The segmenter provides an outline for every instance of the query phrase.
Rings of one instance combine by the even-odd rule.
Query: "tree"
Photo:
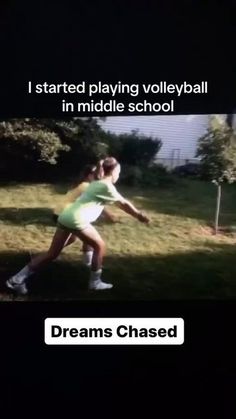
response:
[[[103,141],[107,143],[110,153],[119,160],[122,164],[132,166],[147,166],[151,164],[154,160],[162,145],[162,141],[158,138],[154,138],[140,134],[137,130],[134,130],[129,133],[119,134],[115,134],[110,132],[101,134],[105,140]]]
[[[2,177],[9,180],[48,180],[61,179],[66,180],[77,177],[85,164],[95,164],[98,160],[112,154],[123,164],[138,168],[147,167],[153,162],[162,144],[160,139],[143,136],[136,131],[126,134],[119,135],[103,131],[99,124],[99,118],[87,117],[61,119],[45,118],[40,119],[36,118],[14,119],[6,121],[0,121],[0,169]]]
[[[102,158],[106,154],[108,146],[101,141],[101,136],[102,130],[99,124],[99,119],[104,119],[106,118],[78,117],[72,117],[74,118],[60,119],[31,119],[31,122],[35,124],[42,124],[46,130],[54,133],[59,137],[62,145],[70,152],[66,154],[64,153],[59,156],[58,163],[63,165],[63,163],[71,168],[76,167],[81,164],[85,164],[89,162],[97,161],[98,158]]]
[[[196,157],[201,157],[201,167],[203,176],[207,179],[212,181],[217,187],[217,197],[215,217],[215,233],[217,234],[218,230],[221,199],[222,183],[233,183],[236,179],[236,134],[232,127],[229,127],[226,121],[215,116],[210,119],[210,125],[205,135],[200,138],[198,142],[198,147]]]
[[[103,144],[99,141],[99,137],[101,129],[96,118],[47,119],[26,118],[24,119],[12,119],[0,122],[0,169],[3,175],[9,177],[32,178],[34,174],[38,178],[54,173],[62,174],[64,170],[65,176],[78,174],[83,165],[89,162],[95,161],[106,153],[107,149],[107,145]]]
[[[30,162],[41,161],[51,164],[56,164],[60,151],[69,151],[69,148],[61,143],[59,135],[54,131],[45,127],[43,123],[39,120],[23,119],[12,119],[12,120],[0,122],[0,128],[1,152],[4,152],[10,156],[10,154],[16,157]]]
[[[67,155],[63,155],[60,164],[66,171],[70,170],[73,172],[78,172],[78,167],[82,166],[89,163],[94,163],[98,160],[106,156],[108,152],[108,146],[102,139],[102,131],[97,118],[93,118],[73,118],[66,121],[58,122],[59,128],[64,130],[63,134],[61,133],[62,142],[70,147],[70,151]]]

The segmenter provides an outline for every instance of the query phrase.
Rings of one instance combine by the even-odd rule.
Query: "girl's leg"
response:
[[[59,255],[64,246],[64,245],[70,234],[70,233],[59,228],[58,227],[52,240],[51,246],[47,252],[37,256],[31,260],[31,262],[27,265],[19,272],[10,279],[17,284],[23,283],[25,279],[36,271],[41,268],[54,259]]]
[[[85,266],[90,267],[92,262],[93,254],[93,248],[87,244],[85,243],[84,242],[82,247],[83,257],[83,261],[85,265]],[[72,244],[77,240],[77,236],[76,235],[71,233],[64,245],[64,247],[66,247]]]
[[[84,252],[89,251],[93,251],[93,247],[89,245],[85,242],[83,242],[82,251]]]
[[[104,283],[101,279],[103,258],[105,254],[105,244],[103,240],[95,228],[91,225],[86,228],[85,230],[79,231],[75,233],[86,245],[90,246],[94,249],[93,254],[90,279],[89,288],[98,290],[112,288],[112,285]]]
[[[93,256],[94,248],[87,244],[88,243],[83,242],[82,250],[83,254],[83,260],[84,264],[88,267],[91,267]]]
[[[105,244],[103,240],[95,228],[91,225],[84,229],[85,230],[77,231],[75,234],[81,239],[84,244],[83,249],[85,245],[86,246],[93,248],[92,270],[92,271],[96,271],[99,269],[101,269],[102,265],[103,258],[105,254]]]
[[[71,233],[65,230],[58,228],[57,229],[52,240],[49,250],[45,253],[39,255],[32,259],[28,266],[29,266],[30,270],[34,271],[34,272],[40,269],[46,265],[46,264],[55,259],[56,259],[61,252],[71,235]]]
[[[74,243],[77,239],[77,237],[73,234],[71,233],[66,241],[64,245],[64,247],[66,247]]]
[[[75,236],[71,233],[70,233],[64,245],[64,247],[68,246],[76,241],[77,237]],[[57,225],[59,215],[57,214],[53,214],[53,220],[56,225]]]

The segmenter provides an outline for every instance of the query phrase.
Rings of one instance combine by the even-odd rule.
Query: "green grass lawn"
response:
[[[79,242],[66,249],[58,259],[34,277],[30,285],[31,294],[26,297],[13,297],[4,287],[5,280],[29,261],[31,256],[48,248],[55,228],[51,220],[52,206],[61,198],[61,194],[66,191],[66,185],[55,185],[43,184],[33,185],[12,183],[0,185],[0,230],[1,234],[0,251],[0,301],[21,300],[102,300],[193,299],[228,299],[236,297],[236,234],[213,235],[210,225],[214,218],[216,188],[211,184],[193,180],[178,180],[175,184],[165,187],[146,190],[127,188],[117,188],[140,208],[147,212],[153,222],[147,227],[114,207],[109,208],[120,217],[121,222],[114,225],[100,221],[96,226],[107,243],[107,254],[104,265],[104,280],[115,284],[112,290],[99,293],[87,291],[88,271],[81,264],[81,246]],[[223,226],[236,225],[236,188],[232,185],[224,188],[222,198],[222,209],[220,221]]]

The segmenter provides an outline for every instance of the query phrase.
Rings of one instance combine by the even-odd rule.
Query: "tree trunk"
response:
[[[218,232],[219,220],[220,207],[221,199],[221,186],[219,183],[217,186],[217,201],[216,205],[215,222],[215,234],[219,233]]]

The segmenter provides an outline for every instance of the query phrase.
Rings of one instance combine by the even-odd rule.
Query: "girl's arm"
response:
[[[130,202],[126,200],[121,200],[123,201],[117,201],[116,205],[122,210],[135,218],[141,222],[145,223],[149,223],[150,219],[144,214],[140,211],[136,209],[134,205]]]
[[[117,218],[109,211],[105,208],[104,209],[102,215],[104,215],[106,219],[114,223],[115,222],[117,221]]]

